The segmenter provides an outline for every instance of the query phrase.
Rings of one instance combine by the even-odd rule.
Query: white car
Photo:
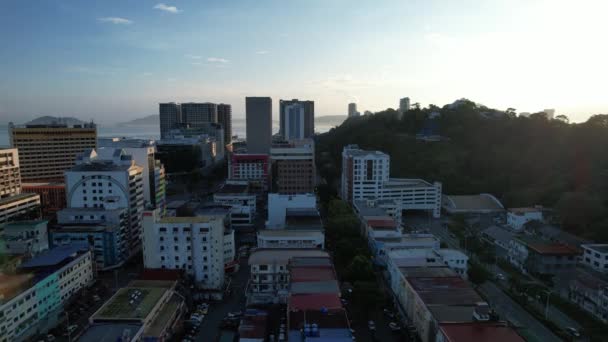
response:
[[[369,330],[374,331],[376,330],[375,322],[370,320],[369,322],[368,320],[368,326]]]
[[[581,336],[579,331],[573,327],[566,327],[566,331],[568,331],[571,335],[575,337],[579,337]]]

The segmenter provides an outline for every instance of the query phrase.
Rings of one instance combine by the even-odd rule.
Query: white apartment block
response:
[[[440,256],[442,261],[449,267],[462,277],[467,279],[468,261],[468,256],[460,251],[453,249],[435,249],[436,254]]]
[[[268,216],[267,229],[280,229],[285,228],[288,209],[310,209],[317,210],[316,203],[316,196],[313,194],[303,194],[289,195],[285,194],[269,193],[268,196]]]
[[[49,244],[47,228],[48,221],[44,220],[16,221],[8,223],[2,227],[2,231],[0,231],[0,238],[4,243],[5,250],[2,250],[2,246],[0,246],[0,253],[15,254],[26,254],[32,256],[37,254],[49,248]]]
[[[146,207],[160,208],[164,208],[165,204],[165,169],[161,162],[155,159],[156,149],[155,142],[150,140],[119,138],[98,138],[98,148],[122,149],[134,160],[136,165],[142,167],[142,173],[144,200]]]
[[[434,218],[438,218],[441,214],[441,202],[442,186],[440,182],[430,183],[420,179],[404,179],[390,178],[390,156],[380,151],[366,151],[361,149],[356,145],[349,145],[344,147],[342,155],[341,198],[351,203],[357,200],[369,199],[392,200],[399,201],[403,210],[427,210],[432,212]]]
[[[0,198],[21,194],[21,182],[19,158],[17,149],[0,149]]]
[[[17,149],[0,149],[0,224],[22,217],[27,217],[32,216],[36,218],[40,213],[40,196],[37,194],[22,193],[21,183],[20,166],[19,158]]]
[[[188,217],[168,217],[160,218],[158,211],[146,211],[143,218],[144,232],[144,264],[146,268],[157,269],[178,269],[193,277],[199,288],[207,290],[221,290],[224,284],[224,270],[225,262],[234,252],[234,234],[225,234],[227,222],[224,215],[212,215]],[[224,248],[232,248],[232,252],[226,252]]]
[[[448,267],[461,277],[466,279],[468,267],[468,256],[461,252],[456,250],[448,249],[414,248],[408,249],[399,249],[388,252],[388,256],[387,269],[397,270],[397,275],[399,267]]]
[[[519,230],[523,229],[524,225],[529,222],[534,220],[539,221],[543,220],[542,208],[538,207],[532,208],[512,208],[508,209],[507,216],[507,225],[515,230]]]
[[[110,209],[123,208],[128,208],[128,226],[127,237],[129,250],[132,254],[137,252],[141,247],[141,220],[144,207],[143,178],[142,167],[136,165],[132,157],[121,149],[102,148],[97,151],[91,150],[77,158],[75,167],[65,172],[67,208],[106,208]]]
[[[255,193],[249,193],[248,181],[227,181],[222,188],[215,193],[213,199],[216,204],[227,205],[231,207],[230,212],[230,219],[232,227],[249,226],[254,223],[256,212],[256,203],[257,197]]]
[[[62,246],[44,252],[20,265],[19,272],[13,275],[0,275],[3,283],[12,284],[21,289],[17,294],[11,297],[0,298],[0,342],[23,341],[38,333],[39,323],[50,315],[63,315],[62,307],[74,294],[94,280],[94,273],[91,253],[80,246]]]
[[[285,248],[289,249],[294,248],[317,248],[324,249],[325,236],[323,230],[307,230],[305,231],[288,229],[272,230],[267,229],[258,231],[257,236],[257,248]]]
[[[584,253],[582,257],[582,263],[597,271],[605,273],[608,272],[608,244],[584,244],[580,246],[583,249]]]

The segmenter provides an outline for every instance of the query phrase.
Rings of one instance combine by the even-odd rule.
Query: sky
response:
[[[346,114],[348,102],[357,102],[359,111],[377,111],[398,106],[399,98],[408,96],[413,103],[443,105],[464,97],[493,108],[502,109],[512,107],[521,112],[537,112],[547,108],[556,108],[556,114],[567,114],[572,121],[585,121],[591,114],[608,113],[608,99],[605,82],[608,78],[608,27],[605,23],[608,1],[600,0],[563,1],[559,0],[290,0],[286,1],[248,0],[237,1],[177,0],[163,2],[142,0],[2,0],[0,18],[0,125],[9,121],[23,122],[41,115],[71,116],[103,123],[114,123],[158,113],[158,102],[210,101],[232,104],[234,117],[244,117],[245,96],[272,96],[275,117],[278,111],[278,100],[297,98],[315,101],[316,116]]]

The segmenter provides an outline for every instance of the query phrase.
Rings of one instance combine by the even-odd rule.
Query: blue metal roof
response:
[[[85,244],[70,244],[56,247],[45,251],[37,255],[31,259],[25,262],[20,265],[21,268],[29,268],[51,266],[56,265],[60,263],[74,254],[80,251],[86,251],[89,247]]]

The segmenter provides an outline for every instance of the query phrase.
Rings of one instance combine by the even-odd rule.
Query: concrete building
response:
[[[176,289],[177,282],[168,280],[134,280],[125,287],[121,288],[98,310],[89,319],[89,327],[78,340],[84,342],[111,341],[131,342],[142,341],[167,341],[174,340],[180,331],[183,318],[187,311],[187,306],[184,299]]]
[[[562,244],[550,242],[533,237],[527,236],[518,236],[510,241],[508,253],[510,263],[525,273],[552,274],[556,274],[570,272],[576,267],[578,258],[582,253],[578,250]]]
[[[581,263],[599,272],[608,273],[608,244],[585,244],[581,246],[583,253]]]
[[[386,265],[388,262],[388,257],[391,251],[411,249],[440,249],[440,240],[431,234],[403,234],[392,237],[379,237],[374,239],[372,246],[372,250],[374,254],[376,262],[382,265]]]
[[[299,257],[306,258],[329,258],[328,253],[319,249],[259,249],[251,253],[248,262],[251,272],[251,276],[247,291],[249,303],[272,303],[285,302],[289,293],[289,270],[288,265],[291,259]]]
[[[399,102],[399,112],[402,114],[410,110],[410,98],[408,97],[403,97],[405,98],[401,98]]]
[[[478,195],[443,195],[442,200],[442,208],[449,214],[460,214],[471,215],[488,214],[503,213],[505,209],[502,203],[494,196],[490,194],[483,193]]]
[[[267,191],[270,184],[270,165],[269,156],[266,154],[245,154],[233,153],[230,158],[229,169],[229,180],[246,181],[250,182],[251,190],[255,192],[263,192]]]
[[[272,101],[270,97],[246,97],[246,136],[248,153],[255,154],[269,154],[271,145],[272,133]]]
[[[48,221],[44,220],[28,220],[26,221],[15,221],[8,223],[1,227],[0,235],[0,239],[4,246],[0,246],[0,254],[23,254],[31,256],[36,255],[49,248],[48,233],[47,229]]]
[[[213,197],[215,203],[230,206],[230,222],[233,227],[249,226],[253,225],[256,214],[256,210],[257,194],[249,192],[249,188],[248,181],[227,181],[219,190],[214,193]]]
[[[11,196],[20,194],[22,189],[21,180],[18,150],[13,148],[14,149],[0,149],[0,198],[6,198]]]
[[[219,291],[223,290],[225,266],[224,251],[225,239],[233,239],[232,243],[227,244],[234,246],[234,235],[226,232],[230,232],[226,215],[208,215],[202,216],[195,213],[194,216],[184,217],[168,217],[160,218],[157,211],[146,211],[143,218],[144,232],[143,236],[144,250],[144,264],[146,268],[155,269],[168,269],[181,270],[192,277],[199,288],[212,291]]]
[[[57,224],[52,225],[49,230],[49,239],[53,247],[74,244],[82,244],[90,247],[97,269],[102,270],[114,269],[123,265],[132,254],[128,238],[129,230],[129,208],[97,208],[68,208],[57,212]]]
[[[608,280],[603,274],[581,268],[576,268],[574,275],[570,276],[569,287],[569,299],[581,308],[603,322],[608,324]]]
[[[213,103],[207,103],[181,103],[180,108],[181,106],[182,125],[192,128],[200,128],[210,123],[218,123],[217,105]]]
[[[144,204],[147,208],[159,208],[164,211],[166,203],[166,189],[165,170],[163,165],[156,157],[156,146],[154,141],[139,139],[115,138],[99,138],[98,142],[99,148],[108,148],[121,149],[131,156],[137,166],[142,167],[143,179]]]
[[[0,320],[0,342],[24,341],[41,332],[45,333],[50,329],[65,315],[63,305],[70,301],[71,297],[81,289],[91,284],[95,276],[90,252],[81,246],[74,245],[55,248],[43,252],[18,266],[17,271],[13,274],[0,273],[0,288],[3,294],[0,298],[0,312],[3,316]]]
[[[40,203],[41,213],[43,218],[52,219],[58,211],[65,208],[66,204],[66,191],[65,184],[62,180],[62,182],[22,183],[22,191],[25,193],[39,194],[40,198]]]
[[[467,278],[467,274],[468,266],[467,267],[468,258],[465,254],[459,251],[450,249],[435,249],[419,247],[420,248],[412,248],[394,249],[388,252],[388,256],[389,262],[386,264],[391,266],[386,268],[390,271],[394,271],[402,267],[448,267],[457,275],[465,279]],[[391,278],[398,273],[392,272]]]
[[[287,140],[311,138],[314,137],[314,101],[299,101],[297,98],[292,100],[280,100],[279,106],[280,108],[280,127],[279,134]]]
[[[546,115],[548,120],[554,119],[555,113],[555,109],[544,109],[543,111]]]
[[[507,225],[513,229],[519,231],[523,229],[526,223],[533,221],[537,221],[542,222],[543,218],[542,207],[535,207],[533,208],[509,208],[507,212]]]
[[[176,131],[174,130],[166,133],[167,138],[157,142],[157,157],[165,167],[167,173],[178,173],[200,172],[207,173],[214,167],[219,160],[217,153],[218,142],[213,138],[206,134],[187,136],[181,135],[181,130]]]
[[[348,117],[355,117],[360,115],[361,114],[357,111],[357,107],[356,103],[349,103],[348,106]]]
[[[362,222],[367,217],[371,217],[390,216],[396,223],[397,227],[401,227],[402,223],[402,211],[401,202],[397,200],[387,200],[365,199],[353,201],[353,210]]]
[[[354,200],[370,199],[395,200],[401,202],[402,210],[423,210],[430,211],[435,219],[441,216],[441,200],[442,186],[438,181],[432,184],[420,179],[402,179],[390,178],[390,157],[386,154],[379,151],[366,151],[361,149],[356,145],[349,145],[344,147],[342,155],[341,197],[352,204]]]
[[[325,236],[323,230],[300,230],[290,229],[272,230],[267,229],[258,231],[257,236],[257,247],[267,249],[279,248],[280,249],[311,249],[313,248],[324,249]]]
[[[28,219],[39,218],[40,214],[40,196],[36,194],[22,193],[22,189],[19,157],[17,149],[0,149],[0,224],[17,219]]]
[[[74,166],[76,157],[87,150],[97,147],[97,129],[94,123],[82,123],[69,125],[59,119],[55,118],[51,120],[30,122],[22,126],[9,125],[9,134],[11,146],[18,149],[19,156],[21,177],[23,182],[62,181],[64,172]]]
[[[143,169],[135,164],[133,158],[121,149],[102,148],[97,151],[91,150],[79,156],[74,167],[64,173],[67,192],[67,208],[99,208],[113,210],[119,208],[124,208],[128,209],[127,219],[129,228],[124,237],[128,242],[128,249],[132,254],[137,253],[141,246],[141,219],[144,207],[143,182]]]
[[[271,193],[268,196],[268,221],[266,227],[269,229],[280,229],[286,227],[287,217],[288,209],[311,209],[317,212],[316,201],[316,196],[313,194],[287,195]]]
[[[173,129],[179,128],[182,122],[181,108],[179,104],[171,102],[172,103],[160,103],[159,106],[160,133],[161,140],[167,138],[168,133]]]
[[[231,105],[227,104],[217,104],[218,123],[221,124],[224,132],[224,145],[228,145],[232,143],[232,116]]]
[[[310,139],[294,140],[286,142],[274,143],[270,151],[272,183],[272,192],[284,194],[314,193],[315,187],[315,179],[316,175],[315,166],[314,141]]]

